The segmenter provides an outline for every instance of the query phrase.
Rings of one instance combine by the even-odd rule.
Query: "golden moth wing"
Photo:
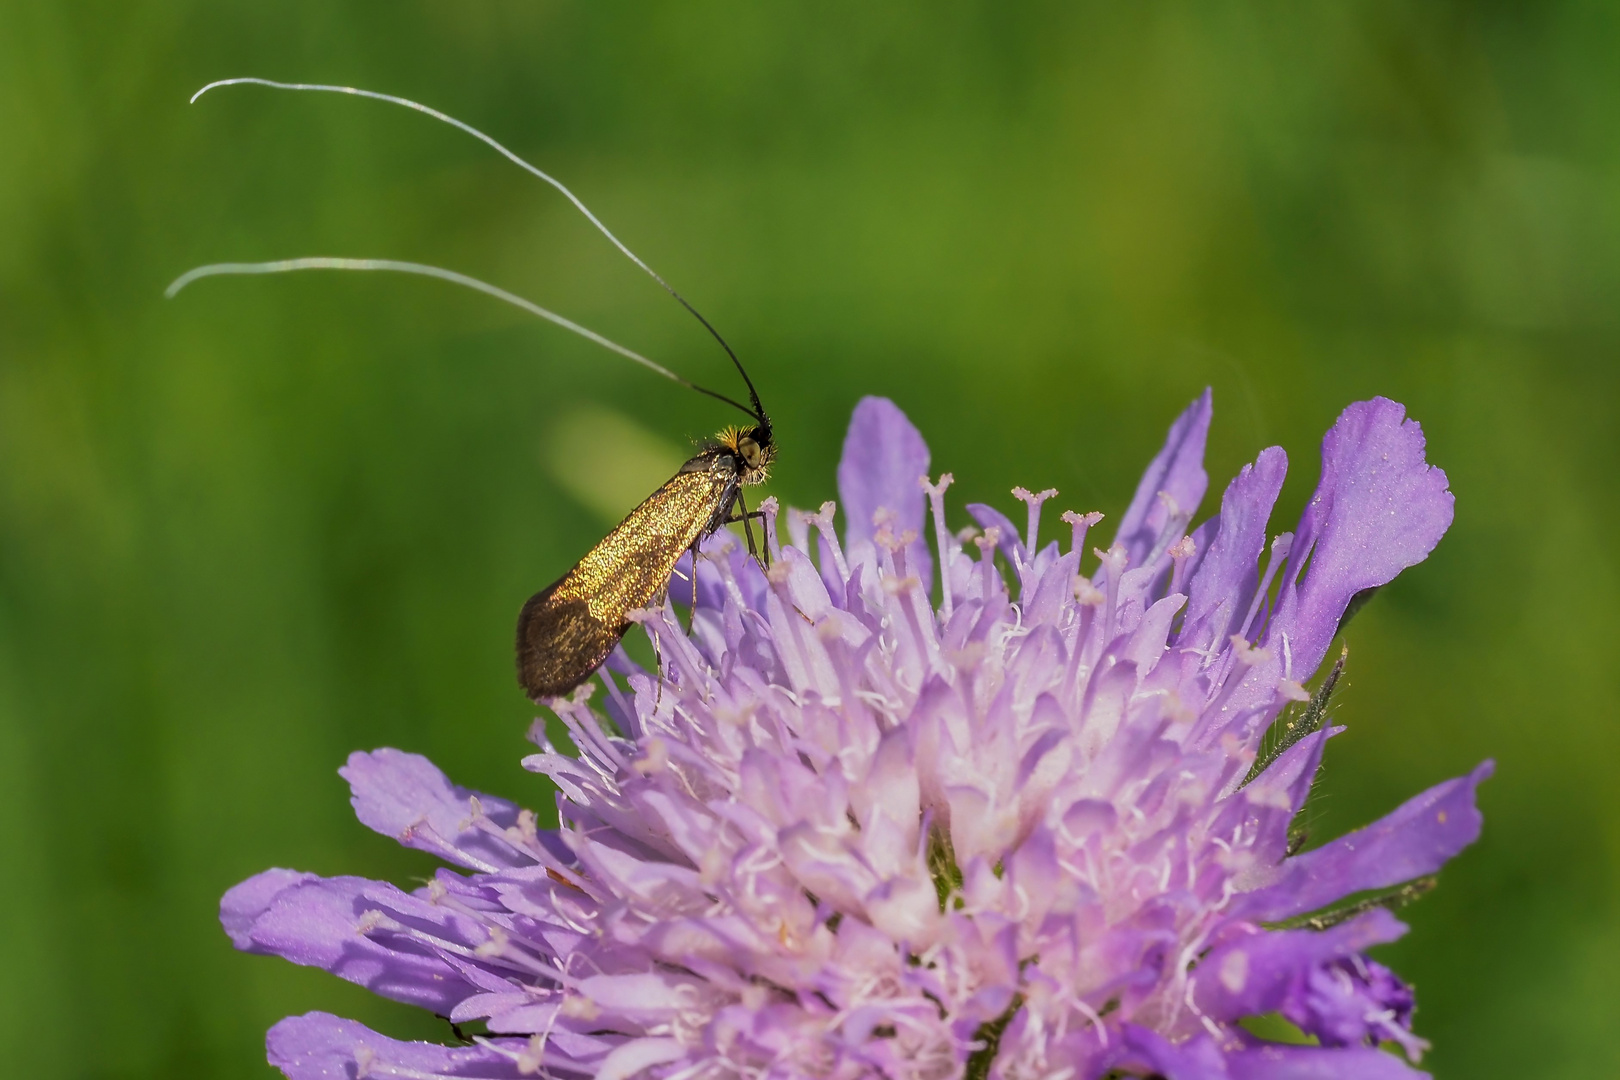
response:
[[[532,699],[560,696],[573,690],[602,664],[628,628],[627,612],[650,605],[662,593],[680,556],[705,533],[725,494],[728,480],[724,473],[706,470],[679,473],[635,509],[558,582],[531,597],[520,614],[517,636],[519,681]]]
[[[518,662],[520,682],[532,700],[565,695],[583,682],[607,657],[623,635],[626,627],[610,625],[592,616],[585,601],[557,597],[560,581],[532,596],[521,611],[518,628]]]
[[[726,475],[705,470],[679,473],[636,508],[598,544],[560,581],[558,588],[568,596],[586,600],[593,616],[607,621],[623,621],[624,612],[649,605],[665,586],[680,556],[704,534],[728,485]]]

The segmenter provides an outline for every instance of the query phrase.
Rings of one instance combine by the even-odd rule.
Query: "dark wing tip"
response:
[[[533,596],[525,603],[518,620],[516,638],[516,661],[518,681],[531,700],[539,703],[571,693],[598,669],[624,634],[627,626],[610,627],[591,615],[587,603],[579,598],[561,600],[554,598],[560,580]]]

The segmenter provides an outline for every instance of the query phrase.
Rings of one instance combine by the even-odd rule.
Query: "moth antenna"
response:
[[[617,249],[654,280],[696,319],[726,352],[747,386],[753,409],[743,409],[763,424],[767,422],[756,390],[736,353],[708,320],[674,288],[626,245],[567,187],[557,179],[521,157],[487,134],[460,120],[424,104],[398,96],[347,86],[285,82],[255,77],[238,77],[211,82],[200,89],[189,99],[192,104],[214,88],[238,85],[255,85],[287,90],[338,93],[381,101],[411,109],[454,127],[484,143],[521,168],[552,186],[573,204]],[[554,321],[560,321],[555,317],[546,315]]]
[[[755,415],[754,410],[726,396],[693,383],[654,361],[532,301],[480,280],[452,270],[408,261],[333,257],[307,257],[266,262],[220,263],[197,267],[184,273],[166,288],[165,297],[172,298],[198,279],[217,276],[270,274],[309,270],[384,271],[410,274],[447,281],[491,296],[570,331],[685,387],[730,405],[749,415]]]

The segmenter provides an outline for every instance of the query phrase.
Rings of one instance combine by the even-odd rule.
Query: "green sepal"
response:
[[[1342,902],[1317,911],[1275,922],[1261,923],[1263,928],[1269,930],[1307,929],[1321,931],[1340,924],[1377,907],[1383,907],[1393,911],[1401,909],[1434,889],[1438,883],[1437,875],[1427,875],[1396,886],[1373,892],[1358,899]]]
[[[936,826],[929,829],[927,860],[929,871],[935,886],[941,913],[946,911],[951,895],[962,888],[964,881],[963,873],[957,863],[951,839],[947,830]]]
[[[975,1040],[983,1043],[967,1060],[963,1076],[965,1080],[986,1080],[999,1049],[1001,1037],[1024,1001],[1023,994],[1016,994],[1002,1014],[980,1026],[975,1035]]]
[[[1273,764],[1284,752],[1302,739],[1321,729],[1325,722],[1331,697],[1347,663],[1348,649],[1344,646],[1334,666],[1307,703],[1295,703],[1284,710],[1261,740],[1261,747],[1243,783],[1246,786]]]

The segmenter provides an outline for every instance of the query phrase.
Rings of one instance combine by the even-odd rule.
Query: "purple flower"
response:
[[[967,542],[943,521],[948,474],[931,484],[924,441],[892,402],[869,397],[857,407],[837,477],[844,506],[859,509],[839,535],[830,501],[813,515],[765,505],[772,566],[764,571],[722,533],[697,561],[698,604],[688,633],[669,609],[641,613],[664,658],[661,677],[616,654],[595,703],[589,688],[555,705],[575,752],[553,748],[538,721],[526,767],[555,781],[561,829],[541,831],[530,811],[455,787],[425,759],[395,750],[353,754],[344,772],[363,823],[456,865],[413,893],[368,880],[269,870],[227,893],[221,918],[237,947],[303,962],[489,1032],[463,1047],[396,1042],[328,1014],[288,1018],[269,1033],[269,1059],[290,1077],[709,1077],[1094,1078],[1117,1072],[1189,1080],[1419,1077],[1385,1042],[1417,1060],[1410,990],[1365,951],[1405,932],[1376,893],[1426,878],[1479,834],[1473,791],[1491,765],[1433,788],[1369,827],[1300,855],[1290,832],[1334,728],[1321,727],[1324,691],[1306,692],[1352,599],[1427,556],[1452,520],[1445,475],[1424,462],[1422,430],[1387,399],[1352,404],[1324,439],[1322,480],[1295,533],[1266,538],[1287,458],[1269,448],[1228,485],[1217,516],[1186,532],[1208,483],[1201,461],[1211,410],[1207,392],[1176,423],[1093,574],[1079,570],[1097,514],[1065,514],[1072,542],[1036,545],[1044,493],[1014,492],[1029,508],[1024,530],[987,505],[968,508],[984,530]],[[1319,1045],[1269,1044],[1239,1022],[1276,1012]],[[1266,738],[1285,706],[1294,726]]]

